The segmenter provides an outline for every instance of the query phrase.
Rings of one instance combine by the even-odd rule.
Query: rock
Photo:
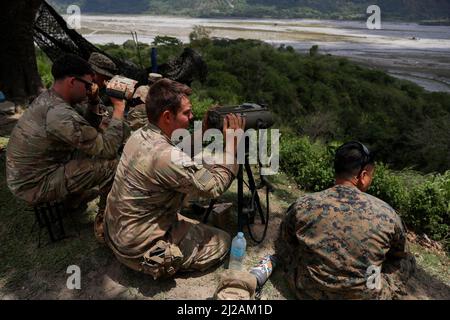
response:
[[[14,103],[9,101],[5,101],[5,102],[0,103],[0,114],[4,114],[11,115],[15,114],[15,105]]]

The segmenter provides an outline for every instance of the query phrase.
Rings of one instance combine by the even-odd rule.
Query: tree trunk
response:
[[[15,1],[2,1],[0,5],[0,44],[1,48],[0,53],[0,90],[4,92],[8,100],[19,101],[25,101],[37,94],[42,85],[40,77],[38,73],[33,36],[33,28],[35,16],[43,0],[17,0]]]

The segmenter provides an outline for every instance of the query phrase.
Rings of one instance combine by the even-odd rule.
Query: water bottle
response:
[[[256,277],[257,281],[258,287],[262,287],[264,284],[268,279],[272,273],[276,265],[276,257],[273,255],[266,255],[258,264],[257,266],[253,267],[250,271],[250,273],[254,275]]]
[[[242,232],[238,232],[237,236],[233,237],[232,244],[230,254],[229,269],[240,270],[242,270],[242,264],[246,251],[246,241]]]

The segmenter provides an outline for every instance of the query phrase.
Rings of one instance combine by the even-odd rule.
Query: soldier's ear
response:
[[[361,173],[360,177],[359,178],[359,183],[357,183],[361,186],[360,189],[365,192],[370,186],[372,179],[371,171],[367,169],[364,169]]]
[[[172,114],[171,113],[169,110],[165,110],[161,115],[161,119],[166,123],[170,123]]]
[[[76,81],[75,77],[68,77],[64,80],[66,81],[68,86],[73,87],[75,85],[75,81]]]

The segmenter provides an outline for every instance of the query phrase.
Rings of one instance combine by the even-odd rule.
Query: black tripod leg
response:
[[[243,165],[239,163],[239,169],[237,177],[238,181],[238,232],[242,232],[243,231],[244,223],[245,223],[244,218],[245,218],[243,214]]]
[[[247,174],[249,185],[250,191],[255,194],[255,200],[261,220],[261,223],[264,224],[266,223],[261,205],[259,196],[251,169],[250,165],[246,160],[245,167]]]

